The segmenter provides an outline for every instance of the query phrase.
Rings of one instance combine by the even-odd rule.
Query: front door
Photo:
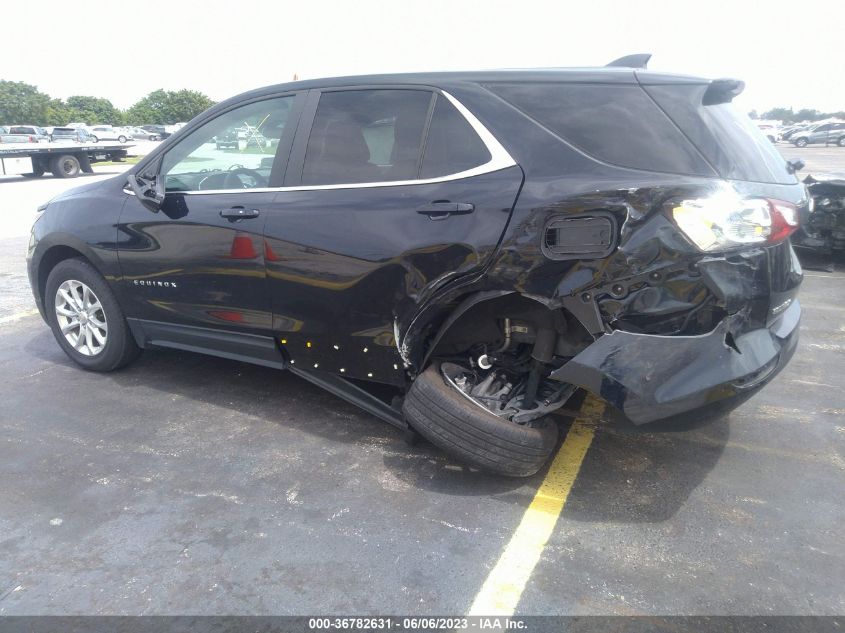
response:
[[[480,269],[496,248],[522,180],[522,171],[487,132],[485,142],[476,130],[481,124],[447,95],[429,90],[403,89],[353,89],[310,93],[283,189],[265,223],[266,261],[274,318],[273,328],[292,361],[303,368],[396,384],[404,382],[403,364],[393,339],[396,321],[414,311],[432,292],[457,277]]]
[[[224,111],[183,138],[165,153],[157,171],[166,184],[166,198],[159,213],[150,212],[132,196],[127,201],[119,221],[119,254],[127,300],[127,317],[177,325],[267,333],[271,325],[271,305],[267,292],[262,230],[273,209],[276,192],[270,189],[273,178],[280,178],[279,163],[286,160],[296,121],[290,115],[295,96],[287,95],[253,101]]]

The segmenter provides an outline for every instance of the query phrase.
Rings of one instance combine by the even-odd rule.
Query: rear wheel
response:
[[[841,147],[845,147],[845,136],[841,137],[840,137],[837,144]]]
[[[44,304],[48,322],[58,343],[71,359],[85,369],[95,371],[111,371],[127,364],[138,355],[139,349],[132,336],[117,300],[103,277],[86,261],[79,259],[68,259],[57,264],[49,274],[45,289]]]
[[[559,393],[546,394],[546,400],[534,408],[534,418],[531,410],[520,409],[519,394],[511,398],[502,392],[518,393],[520,388],[495,370],[484,376],[451,362],[434,362],[413,383],[403,403],[403,411],[410,425],[423,436],[448,453],[485,470],[510,476],[526,477],[534,474],[545,464],[557,443],[558,432],[556,423],[544,414],[562,405],[574,391],[572,387],[558,383]]]
[[[125,143],[127,140],[125,136],[120,136],[119,135],[118,140],[120,143]]]
[[[94,143],[98,143],[99,141],[98,137],[94,136],[91,136],[90,140]]]
[[[80,164],[78,159],[72,155],[61,155],[51,159],[51,171],[55,177],[64,178],[72,178],[78,176],[80,169]]]

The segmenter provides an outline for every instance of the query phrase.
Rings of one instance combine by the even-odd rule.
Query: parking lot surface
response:
[[[301,614],[326,613],[462,614],[468,612],[505,553],[547,473],[521,481],[470,471],[424,442],[409,447],[398,431],[288,373],[188,353],[148,352],[126,370],[104,376],[81,371],[62,353],[33,307],[23,268],[26,234],[9,231],[0,239],[0,479],[0,614]],[[845,278],[841,264],[835,272],[808,271],[800,294],[804,310],[799,349],[789,366],[766,388],[728,416],[666,427],[634,427],[610,411],[581,414],[595,430],[561,514],[517,598],[517,614],[841,614],[845,609]],[[55,194],[44,181],[0,182],[0,208],[8,211],[12,195],[21,213]],[[845,148],[785,148],[785,156],[801,155],[807,163],[845,166]],[[561,417],[562,437],[573,421]],[[54,180],[64,187],[82,183]]]

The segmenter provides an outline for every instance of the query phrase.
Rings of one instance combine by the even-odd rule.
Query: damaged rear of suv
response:
[[[39,306],[67,354],[89,369],[109,370],[126,363],[142,347],[176,347],[287,368],[399,426],[408,425],[440,447],[483,469],[516,476],[532,475],[544,464],[558,441],[553,416],[579,387],[592,391],[638,425],[709,407],[731,408],[772,379],[790,359],[797,343],[800,308],[796,296],[803,274],[788,239],[808,205],[805,187],[758,129],[732,103],[743,83],[655,73],[644,69],[645,57],[632,56],[603,68],[380,76],[299,82],[265,89],[225,102],[192,122],[119,181],[52,203],[33,229],[29,274]],[[271,142],[254,165],[216,166],[208,144],[242,121],[252,121]],[[83,206],[106,217],[109,196],[121,194],[117,239],[109,245],[105,227],[85,248],[67,238],[72,213],[50,215],[50,207]],[[390,384],[399,395],[389,404],[363,388],[356,380]],[[56,245],[80,251],[65,267]],[[93,321],[99,333],[84,341]]]

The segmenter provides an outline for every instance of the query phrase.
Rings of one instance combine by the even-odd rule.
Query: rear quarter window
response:
[[[560,138],[600,161],[624,167],[650,171],[706,176],[716,175],[701,155],[649,96],[638,85],[558,83],[506,83],[486,84],[487,88],[526,114]]]
[[[730,102],[702,106],[702,98],[708,84],[671,84],[667,85],[648,85],[644,87],[715,168],[720,176],[727,179],[780,184],[794,184],[797,178],[788,171],[786,161],[764,134],[736,105]]]

